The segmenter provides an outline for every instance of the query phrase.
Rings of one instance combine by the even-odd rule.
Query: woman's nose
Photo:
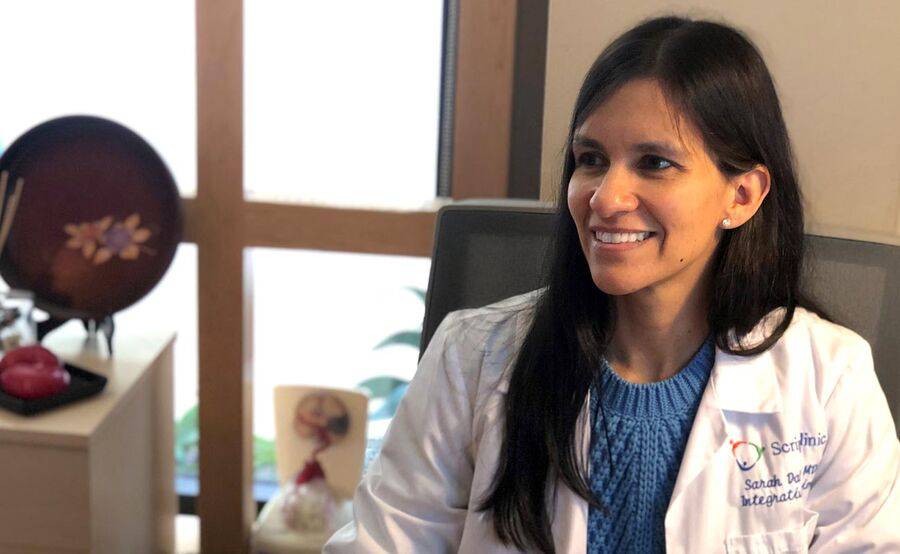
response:
[[[638,200],[634,193],[633,184],[624,172],[609,170],[602,178],[594,190],[589,202],[590,208],[604,219],[613,217],[618,214],[633,211],[638,207]]]

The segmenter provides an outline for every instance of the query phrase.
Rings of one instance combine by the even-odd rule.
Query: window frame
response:
[[[438,202],[431,208],[401,211],[359,209],[252,201],[245,198],[243,183],[243,0],[196,0],[197,54],[197,197],[183,199],[185,226],[184,241],[197,244],[198,268],[199,417],[200,437],[199,482],[201,493],[196,499],[202,552],[249,550],[250,530],[258,508],[253,496],[252,421],[252,270],[248,248],[271,247],[430,257]],[[515,108],[514,87],[524,73],[543,75],[543,55],[533,56],[535,37],[521,35],[524,2],[482,2],[478,0],[445,0],[445,9],[439,166],[435,176],[445,194],[448,182],[453,199],[507,197],[522,189],[510,184],[510,165],[536,147],[539,160],[539,139],[512,152],[511,128],[521,128],[513,112],[540,123],[543,111]],[[527,5],[529,11],[546,22],[547,1]],[[517,63],[516,53],[526,42],[532,50],[528,64]],[[529,177],[535,181],[526,196],[538,197],[539,170]],[[546,47],[546,23],[543,36],[536,37]],[[181,507],[188,507],[192,498],[185,497]],[[369,232],[355,232],[362,224]]]

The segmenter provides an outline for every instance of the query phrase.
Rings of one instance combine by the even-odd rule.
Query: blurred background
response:
[[[156,148],[174,175],[186,207],[186,236],[164,280],[141,302],[116,316],[120,329],[162,324],[177,332],[174,401],[176,471],[182,511],[195,514],[200,481],[198,401],[209,404],[211,417],[252,405],[251,429],[229,421],[237,445],[252,435],[253,459],[233,462],[253,467],[253,485],[233,498],[265,502],[277,485],[274,470],[272,387],[296,383],[377,391],[370,407],[369,439],[379,439],[416,366],[435,210],[445,201],[475,197],[555,198],[566,129],[581,78],[600,50],[615,36],[645,17],[673,13],[725,21],[746,31],[761,50],[775,78],[794,145],[808,209],[808,232],[900,245],[900,56],[900,2],[741,1],[469,0],[224,0],[116,0],[0,0],[0,50],[4,60],[0,106],[0,152],[28,129],[51,118],[73,114],[101,115],[130,127]],[[252,374],[252,392],[204,397],[203,374],[234,380]],[[224,502],[198,511],[214,525],[244,509]],[[200,254],[221,241],[244,259],[236,266]],[[203,535],[208,547],[246,539],[247,524],[218,537]],[[243,344],[224,367],[211,367],[217,345]],[[231,309],[251,333],[203,315]],[[240,283],[218,298],[202,299],[219,279]],[[227,498],[239,469],[211,484]],[[214,205],[232,209],[220,220]],[[205,366],[202,343],[212,352]],[[209,470],[232,471],[225,462]],[[210,443],[208,453],[226,447]]]

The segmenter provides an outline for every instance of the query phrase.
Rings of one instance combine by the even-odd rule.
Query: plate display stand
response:
[[[115,332],[115,323],[112,315],[102,318],[98,324],[96,320],[90,319],[81,319],[82,323],[89,336],[91,336],[98,331],[102,332],[105,337],[109,354],[113,355],[113,336]],[[68,322],[70,319],[51,317],[48,319],[37,323],[37,334],[38,342],[42,342],[47,335],[49,333]]]

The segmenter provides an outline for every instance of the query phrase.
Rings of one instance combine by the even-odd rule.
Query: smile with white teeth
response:
[[[594,235],[599,242],[611,244],[634,242],[641,242],[647,238],[652,234],[651,232],[629,233],[619,233],[599,232],[595,232]]]

